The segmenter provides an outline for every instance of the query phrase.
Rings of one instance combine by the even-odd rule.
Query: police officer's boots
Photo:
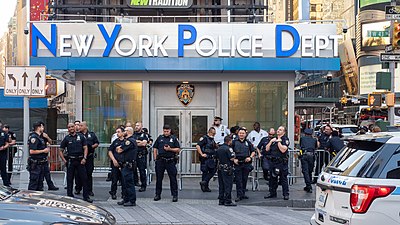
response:
[[[205,181],[201,181],[200,184],[201,190],[204,192],[206,192],[207,183]]]

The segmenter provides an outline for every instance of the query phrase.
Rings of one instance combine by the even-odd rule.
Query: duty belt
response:
[[[68,156],[69,159],[82,159],[83,158],[83,154],[82,156]]]
[[[44,164],[48,162],[48,159],[47,158],[41,159],[34,159],[30,157],[29,160],[33,162],[33,163],[40,164]]]
[[[122,168],[126,167],[131,168],[134,166],[135,162],[133,161],[131,162],[119,162],[119,163],[121,167]]]
[[[175,159],[173,156],[172,158],[160,157],[160,159],[166,162],[171,162],[175,160]]]
[[[219,164],[218,167],[218,169],[223,170],[223,169],[226,170],[230,169],[233,167],[227,164]]]
[[[269,156],[265,157],[273,163],[279,163],[288,162],[288,159],[284,158],[277,157],[271,156]]]

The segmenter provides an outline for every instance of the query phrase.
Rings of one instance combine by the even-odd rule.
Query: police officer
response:
[[[78,175],[75,179],[80,179],[83,187],[83,200],[84,200],[92,204],[93,200],[89,196],[88,186],[87,179],[87,173],[85,165],[87,161],[88,151],[86,139],[84,135],[76,132],[75,125],[72,123],[68,123],[68,130],[69,134],[64,138],[60,145],[60,150],[62,151],[67,150],[68,154],[67,178],[67,195],[71,197],[75,197],[72,192],[73,188],[73,183],[76,170]],[[61,157],[65,163],[67,163],[62,153]]]
[[[224,138],[224,144],[220,146],[216,152],[216,157],[218,161],[218,172],[219,194],[218,198],[219,200],[219,205],[232,206],[237,206],[232,201],[231,195],[233,183],[233,162],[235,155],[234,151],[230,146],[232,143],[232,139],[229,135]]]
[[[29,181],[28,190],[41,191],[43,190],[43,185],[45,169],[46,164],[48,167],[48,158],[49,148],[46,147],[46,144],[41,135],[43,133],[44,127],[41,123],[37,122],[33,124],[34,132],[30,134],[28,142],[30,155],[28,159],[28,166],[27,168],[30,174]]]
[[[318,141],[314,138],[312,136],[313,131],[310,129],[305,129],[304,132],[305,136],[301,137],[300,142],[300,153],[301,153],[299,157],[301,158],[302,171],[304,178],[304,180],[306,185],[303,190],[309,193],[312,193],[312,188],[311,184],[312,180],[312,173],[314,166],[316,149],[318,148]]]
[[[217,148],[217,146],[214,140],[215,132],[216,134],[215,128],[211,127],[208,131],[208,134],[201,137],[199,141],[196,146],[197,151],[200,156],[201,168],[200,166],[202,173],[202,180],[200,183],[201,190],[204,192],[211,192],[210,188],[209,187],[209,182],[214,175],[216,171],[216,167],[215,152]]]
[[[259,122],[255,122],[253,125],[253,130],[248,134],[247,139],[252,143],[254,148],[257,148],[258,144],[260,143],[261,139],[268,136],[268,134],[265,130],[261,129],[260,123]]]
[[[268,151],[266,151],[266,147],[270,140],[274,138],[275,133],[275,129],[271,127],[268,133],[268,136],[262,138],[257,146],[257,151],[259,156],[261,160],[261,166],[263,170],[263,176],[266,181],[269,181],[271,176],[270,165],[271,153]]]
[[[162,186],[162,182],[164,175],[166,169],[170,180],[171,193],[173,198],[172,201],[177,203],[178,199],[177,169],[176,166],[178,159],[178,155],[180,151],[180,145],[178,140],[175,136],[171,135],[171,129],[169,125],[163,125],[163,134],[158,137],[154,143],[153,148],[153,153],[155,161],[156,179],[156,194],[153,201],[159,201],[161,198]]]
[[[44,165],[44,177],[46,182],[48,186],[48,190],[52,191],[56,191],[60,189],[59,188],[55,186],[53,181],[51,180],[51,176],[50,169],[48,164]],[[52,140],[51,139],[48,135],[48,134],[44,132],[44,129],[40,137],[43,139],[46,146],[46,147],[51,144]],[[44,122],[40,121],[38,122],[41,126],[45,127],[45,126]],[[50,152],[50,147],[49,150]],[[43,191],[43,188],[42,189]]]
[[[328,150],[330,154],[330,159],[336,155],[345,145],[344,146],[344,141],[341,139],[339,131],[335,130],[333,130],[330,138],[327,145]]]
[[[10,182],[13,170],[13,159],[17,151],[17,148],[15,147],[16,141],[16,135],[14,132],[10,131],[10,127],[8,124],[4,124],[3,128],[3,132],[7,135],[9,139],[8,141],[9,145],[8,150],[8,179]]]
[[[332,127],[328,124],[322,128],[323,133],[322,131],[321,135],[318,137],[318,141],[320,144],[319,149],[321,149],[324,151],[319,151],[317,155],[317,163],[314,175],[315,175],[315,177],[313,181],[313,183],[317,183],[317,178],[322,169],[323,166],[328,164],[330,160],[330,154],[328,150],[328,143],[332,133]]]
[[[233,141],[232,148],[235,154],[234,164],[234,172],[235,176],[237,193],[237,198],[234,200],[237,202],[244,199],[248,199],[248,196],[245,195],[246,187],[249,174],[253,169],[252,163],[252,159],[255,155],[255,150],[253,146],[246,138],[247,132],[246,134],[246,129],[242,127],[238,132],[238,139]]]
[[[136,206],[136,195],[133,174],[133,170],[135,166],[136,162],[138,150],[136,140],[133,136],[133,132],[134,132],[132,127],[126,127],[126,140],[121,145],[116,148],[117,153],[121,155],[122,163],[120,164],[122,177],[122,186],[124,194],[124,197],[122,201],[118,202],[118,205],[122,205],[126,207],[131,206]]]
[[[219,145],[222,145],[224,142],[224,137],[230,135],[230,131],[226,125],[222,125],[221,123],[223,119],[221,117],[217,116],[214,117],[214,122],[212,126],[216,130],[216,134],[214,138],[215,142]]]
[[[111,161],[112,161],[111,168],[112,168],[111,175],[111,191],[109,192],[113,200],[117,198],[116,194],[117,192],[117,184],[119,179],[121,180],[122,177],[120,169],[120,163],[121,165],[123,159],[121,155],[116,152],[116,148],[120,146],[125,142],[124,133],[124,128],[120,127],[116,129],[117,139],[115,139],[109,147],[108,150],[108,155]],[[122,197],[124,195],[123,191],[122,193]]]
[[[94,161],[95,149],[99,146],[99,142],[97,137],[95,133],[90,131],[88,131],[87,123],[86,121],[82,121],[79,126],[80,126],[80,132],[85,136],[87,144],[88,152],[87,160],[85,164],[86,170],[87,171],[88,185],[89,196],[94,196],[93,189],[93,176],[92,176],[94,169]],[[82,189],[82,184],[80,183],[80,179],[75,179],[76,184],[75,188],[76,192],[80,192]]]
[[[272,139],[266,146],[266,151],[271,151],[271,163],[270,167],[271,171],[271,176],[269,184],[270,194],[264,198],[276,198],[277,196],[276,191],[278,187],[278,177],[279,177],[282,185],[284,200],[289,200],[289,189],[287,175],[288,177],[288,154],[289,140],[287,136],[285,136],[286,132],[286,127],[280,126],[277,130],[277,137]]]
[[[141,186],[139,190],[139,192],[143,192],[146,190],[147,182],[146,172],[147,164],[147,158],[148,152],[146,147],[149,139],[147,133],[146,135],[143,131],[143,126],[142,122],[136,122],[135,125],[135,132],[133,135],[136,141],[137,147],[138,145],[137,161],[136,161],[138,171],[139,170]],[[135,176],[137,176],[137,173],[134,173]]]

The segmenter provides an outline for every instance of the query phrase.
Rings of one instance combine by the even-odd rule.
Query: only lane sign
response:
[[[19,67],[9,66],[11,67],[6,67],[5,71],[6,75],[5,78],[6,78],[4,94],[6,96],[45,96],[46,71],[46,67]]]

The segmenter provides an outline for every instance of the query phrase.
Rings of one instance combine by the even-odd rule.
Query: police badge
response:
[[[176,92],[177,92],[177,96],[181,103],[185,106],[187,106],[192,100],[195,92],[195,88],[194,85],[186,84],[179,84],[181,85],[177,85]]]

